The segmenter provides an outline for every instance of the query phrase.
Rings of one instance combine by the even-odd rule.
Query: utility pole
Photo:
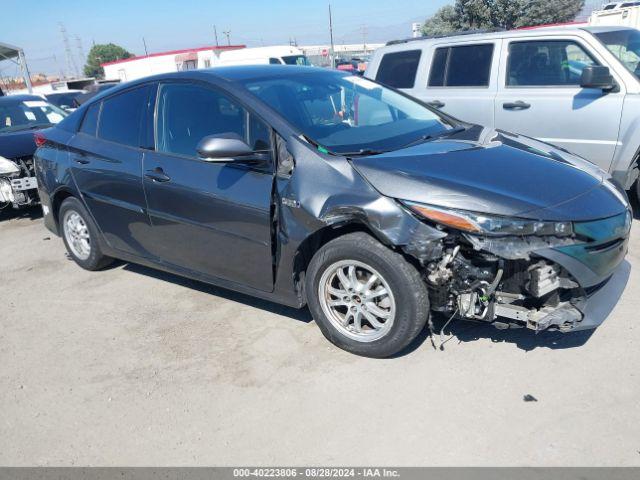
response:
[[[230,30],[226,30],[228,31],[223,31],[223,35],[225,35],[227,39],[227,43],[229,47],[231,45],[230,40]]]
[[[60,22],[59,25],[60,30],[63,40],[63,44],[64,44],[67,63],[67,74],[72,76],[75,74],[78,78],[79,74],[78,69],[72,54],[70,45],[66,29],[63,23]]]
[[[214,33],[216,45],[217,48],[219,45],[217,32],[217,28],[215,24],[213,27],[214,29]]]
[[[330,42],[330,56],[331,68],[335,68],[335,63],[334,42],[333,36],[332,19],[331,5],[329,1],[329,20]]]
[[[146,41],[144,37],[142,37],[143,44],[144,46],[145,56],[148,56],[148,51]]]
[[[368,33],[368,29],[366,25],[364,25],[364,24],[360,26],[360,30],[362,35],[363,41],[363,50],[365,55],[366,55],[367,49],[366,45],[366,41]]]

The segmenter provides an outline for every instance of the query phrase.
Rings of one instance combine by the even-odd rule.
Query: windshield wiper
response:
[[[353,152],[337,152],[337,154],[343,156],[347,157],[364,156],[374,155],[386,153],[391,150],[379,150],[366,148]]]
[[[417,139],[399,148],[400,149],[407,148],[419,144],[434,140],[440,138],[457,134],[466,130],[466,127],[456,127],[449,130],[442,131],[435,134],[431,134],[423,135]]]

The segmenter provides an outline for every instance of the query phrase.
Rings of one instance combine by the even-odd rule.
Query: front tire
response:
[[[310,310],[324,336],[338,347],[358,355],[377,358],[389,357],[404,349],[424,327],[429,315],[428,292],[419,272],[401,255],[389,249],[365,233],[358,232],[340,237],[327,243],[314,256],[307,271],[305,289]]]
[[[92,271],[99,270],[113,262],[112,258],[103,255],[98,241],[99,233],[97,228],[91,217],[86,209],[79,200],[73,197],[70,197],[64,200],[60,208],[58,217],[60,222],[60,227],[64,243],[69,255],[78,265],[84,269]]]

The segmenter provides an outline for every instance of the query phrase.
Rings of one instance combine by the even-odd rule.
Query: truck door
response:
[[[600,89],[580,88],[582,70],[589,65],[599,65],[601,61],[578,37],[546,38],[537,38],[504,40],[502,55],[504,59],[500,68],[500,84],[495,103],[495,126],[499,128],[533,137],[564,148],[593,162],[605,170],[609,169],[618,141],[619,126],[625,93],[623,83],[618,81],[620,88],[618,92],[606,92]]]

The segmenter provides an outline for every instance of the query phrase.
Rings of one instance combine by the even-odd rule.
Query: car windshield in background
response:
[[[290,56],[285,56],[281,57],[284,63],[288,65],[310,66],[311,65],[307,57],[303,55],[292,55]]]
[[[392,90],[364,78],[334,71],[316,72],[284,78],[267,78],[245,81],[244,85],[251,92],[274,109],[321,147],[338,154],[395,150],[424,139],[444,134],[453,127],[437,114],[420,104]]]
[[[633,29],[626,29],[624,30],[615,30],[606,32],[596,33],[596,37],[622,62],[627,69],[636,75],[640,80],[640,31]]]
[[[52,104],[60,108],[66,109],[69,108],[76,108],[79,106],[75,100],[82,92],[68,92],[66,93],[59,93],[47,95],[47,100]]]
[[[4,104],[0,105],[0,134],[49,126],[57,124],[68,115],[61,109],[43,100],[24,100],[26,101]]]

